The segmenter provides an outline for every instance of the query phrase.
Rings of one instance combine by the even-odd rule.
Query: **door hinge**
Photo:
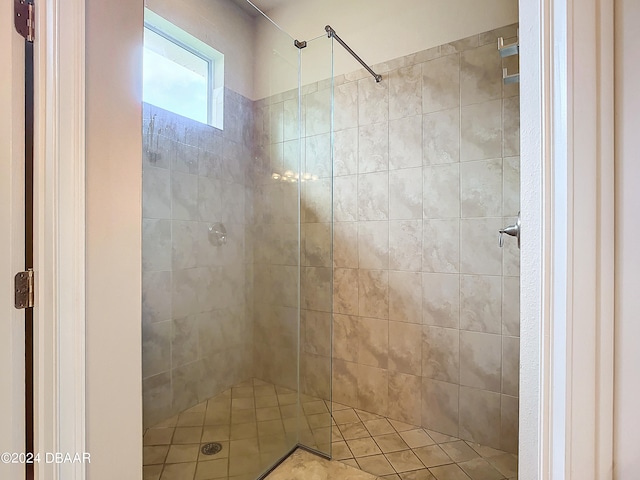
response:
[[[35,35],[35,9],[34,4],[29,2],[26,0],[14,0],[14,5],[15,27],[19,34],[25,38],[27,42],[33,43]]]
[[[15,309],[21,309],[30,308],[34,307],[34,272],[31,268],[26,271],[17,273],[15,277]]]

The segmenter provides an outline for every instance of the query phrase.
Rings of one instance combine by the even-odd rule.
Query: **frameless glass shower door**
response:
[[[323,49],[328,59],[325,81],[300,89],[302,51],[294,45],[294,40],[248,3],[228,1],[189,5],[190,1],[148,0],[145,21],[145,44],[143,126],[143,308],[142,315],[143,349],[144,475],[153,478],[258,478],[300,444],[329,455],[331,442],[331,363],[332,255],[331,41],[324,37],[306,47]]]
[[[333,40],[328,38],[326,34],[307,41],[306,47],[301,50],[301,107],[303,114],[301,126],[301,146],[302,150],[300,180],[301,194],[301,337],[300,348],[301,428],[301,443],[325,455],[331,455],[331,353],[333,294],[333,111]]]

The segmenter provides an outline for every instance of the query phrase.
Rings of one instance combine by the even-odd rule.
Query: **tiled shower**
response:
[[[501,57],[496,52],[497,36],[516,37],[516,25],[462,40],[390,62],[381,84],[362,79],[337,78],[334,198],[335,211],[334,262],[333,397],[335,401],[496,448],[517,452],[519,333],[518,323],[519,261],[517,243],[506,241],[504,250],[498,247],[498,229],[514,222],[519,210],[519,100],[517,86],[503,86]]]
[[[242,475],[255,478],[299,442],[329,456],[341,428],[330,412],[350,408],[438,434],[517,454],[518,430],[519,312],[519,257],[515,239],[506,239],[504,248],[498,247],[498,230],[514,222],[519,210],[519,85],[503,85],[502,67],[514,68],[496,52],[498,36],[514,42],[518,26],[511,25],[372,66],[384,79],[378,84],[364,69],[332,77],[258,99],[250,99],[226,87],[223,130],[181,117],[146,103],[143,107],[143,398],[145,430],[201,428],[197,445],[205,441],[208,413],[199,426],[179,423],[186,413],[208,412],[209,405],[230,404],[229,465],[223,478],[232,478],[233,442],[248,441],[247,437],[233,439],[235,407],[251,388],[255,413],[239,424],[255,431],[257,450],[243,449],[243,457],[264,455],[260,423],[282,421],[283,449]],[[226,230],[225,244],[218,245],[214,227],[222,222]],[[274,386],[274,406],[257,394]],[[298,399],[295,427],[290,420],[292,395]],[[311,413],[309,405],[322,400],[328,409]],[[279,418],[260,419],[273,407],[281,409]]]
[[[252,371],[252,332],[250,290],[247,276],[251,269],[245,247],[246,230],[245,199],[250,197],[246,174],[251,158],[251,101],[231,91],[226,91],[227,128],[222,131],[147,104],[143,106],[144,127],[143,156],[143,379],[145,425],[152,425],[191,407],[200,401],[248,378]],[[217,245],[209,229],[218,222],[225,224],[228,235],[225,245]]]

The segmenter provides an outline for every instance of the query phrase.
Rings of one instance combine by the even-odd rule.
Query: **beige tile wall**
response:
[[[303,392],[328,398],[332,378],[334,401],[508,451],[517,450],[519,335],[519,259],[515,242],[508,238],[502,251],[497,246],[497,230],[513,221],[519,209],[519,89],[502,83],[502,67],[517,68],[513,58],[502,62],[496,48],[498,35],[513,42],[518,27],[514,25],[374,66],[385,78],[377,85],[364,69],[334,79],[334,163],[331,167],[330,80],[302,87],[302,144],[296,142],[298,115],[297,90],[255,102],[257,140],[255,169],[263,200],[254,202],[259,235],[267,245],[288,245],[295,252],[295,206],[298,184],[269,178],[273,173],[296,172],[297,148],[301,148],[303,174],[312,177],[301,184],[300,280],[301,326],[300,384]],[[269,311],[263,334],[256,334],[256,364],[261,378],[278,383],[284,369],[293,386],[293,329],[291,305],[295,292],[290,291],[289,304],[274,300],[268,309],[256,302],[256,322],[260,324],[258,311]],[[284,285],[288,279],[294,283],[295,258],[280,260],[270,251],[255,247],[256,284]],[[273,210],[272,198],[281,198],[286,220]],[[275,333],[284,329],[289,341],[283,346]],[[329,340],[333,326],[332,373]],[[267,288],[267,297],[276,298]]]
[[[336,79],[335,96],[334,260],[333,389],[335,401],[482,444],[515,452],[517,448],[519,338],[519,256],[514,240],[507,237],[504,250],[497,247],[498,229],[513,222],[519,208],[519,87],[502,85],[502,62],[496,48],[498,35],[512,42],[517,26],[510,26],[373,67],[384,75],[379,85],[363,71]]]
[[[299,131],[297,125],[289,119],[298,112],[298,96],[296,91],[272,97],[253,103],[254,157],[250,174],[253,186],[253,200],[248,220],[249,230],[249,244],[253,260],[254,310],[254,371],[257,378],[298,391],[298,364],[299,324],[298,320],[300,251],[299,246],[299,217],[298,184],[284,175],[286,171],[297,172],[299,159]],[[274,172],[283,178],[273,178]]]
[[[298,140],[298,91],[287,92],[243,106],[230,120],[228,133],[190,139],[187,128],[184,137],[158,136],[145,156],[145,239],[144,279],[145,289],[145,405],[150,405],[148,418],[159,418],[178,407],[194,405],[197,396],[215,392],[209,378],[223,375],[224,384],[248,374],[293,389],[300,383],[303,393],[329,398],[332,382],[334,401],[505,450],[517,449],[519,326],[518,312],[519,264],[516,244],[508,238],[504,251],[497,248],[497,229],[513,221],[519,207],[519,99],[517,86],[504,87],[501,80],[502,63],[495,48],[497,36],[515,37],[515,25],[374,66],[385,77],[379,85],[363,70],[335,78],[334,163],[331,167],[330,81],[319,82],[302,88],[302,142]],[[221,216],[236,224],[244,247],[216,258],[206,258],[202,227]],[[295,173],[301,152],[304,183],[272,178],[274,174]],[[215,337],[212,354],[202,355],[203,336]],[[222,312],[217,322],[206,322],[204,312]],[[298,299],[301,307],[300,331],[297,322]],[[224,159],[250,159],[249,165]],[[298,379],[298,341],[300,348],[300,375]],[[298,239],[298,216],[302,222]]]
[[[246,298],[251,292],[247,276],[248,260],[245,254],[245,197],[251,198],[245,173],[251,158],[251,101],[227,89],[225,95],[225,122],[223,131],[187,119],[147,104],[143,108],[143,217],[142,274],[143,400],[145,426],[152,425],[195,405],[252,376],[252,335],[250,305]],[[209,239],[208,228],[215,222],[223,222],[228,232],[228,243],[223,246],[214,246]]]

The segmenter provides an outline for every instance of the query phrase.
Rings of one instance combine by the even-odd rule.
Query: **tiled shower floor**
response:
[[[271,480],[303,480],[315,478],[362,480],[379,478],[401,480],[497,480],[517,478],[517,456],[479,445],[334,403],[332,420],[328,415],[328,402],[301,394],[304,415],[298,428],[296,392],[258,380],[252,380],[237,386],[172,418],[146,430],[144,434],[144,480],[253,480],[295,444],[296,432],[300,427],[301,442],[326,452],[331,435],[333,462],[299,451],[267,477]],[[222,444],[222,451],[214,456],[206,456],[199,452],[202,445],[214,441]],[[355,468],[371,474],[367,475]]]

